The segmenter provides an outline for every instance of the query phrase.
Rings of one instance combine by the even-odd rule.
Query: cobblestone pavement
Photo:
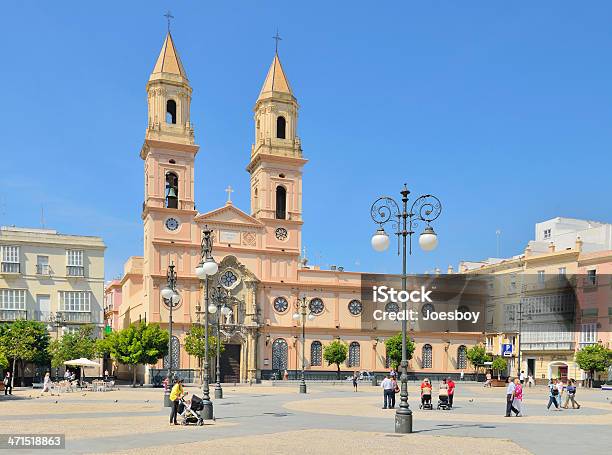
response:
[[[541,387],[525,390],[524,418],[504,418],[505,402],[504,389],[484,389],[476,384],[458,384],[454,410],[448,411],[424,411],[418,409],[418,402],[411,396],[410,401],[414,414],[414,433],[410,435],[394,435],[394,411],[381,409],[382,394],[379,388],[364,383],[355,394],[350,384],[309,384],[309,394],[300,396],[297,384],[281,383],[275,385],[225,386],[223,400],[213,400],[216,419],[201,427],[170,426],[168,420],[169,409],[163,407],[163,394],[160,389],[126,388],[110,392],[73,393],[40,397],[40,391],[18,390],[11,399],[0,398],[2,433],[65,433],[67,441],[65,453],[192,453],[204,450],[223,450],[223,454],[281,454],[295,451],[310,454],[341,454],[364,450],[370,454],[387,453],[402,449],[416,453],[490,453],[494,452],[575,454],[591,451],[607,452],[612,444],[612,392],[580,389],[577,398],[582,405],[581,410],[546,411],[547,390]],[[197,388],[189,386],[188,392],[202,396]],[[409,390],[416,391],[416,384],[410,384]]]

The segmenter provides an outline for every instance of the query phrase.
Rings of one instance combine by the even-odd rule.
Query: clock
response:
[[[165,224],[166,228],[172,231],[175,231],[179,226],[179,221],[174,218],[168,218],[165,222]]]
[[[287,239],[288,233],[288,231],[284,228],[280,227],[275,230],[275,235],[277,239],[282,241]]]

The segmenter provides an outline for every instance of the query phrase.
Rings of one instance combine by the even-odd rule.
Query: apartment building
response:
[[[0,322],[9,322],[21,319],[37,320],[47,323],[52,337],[60,336],[66,331],[74,331],[84,324],[95,324],[98,335],[103,326],[104,268],[104,253],[106,246],[101,238],[88,236],[66,235],[50,229],[39,229],[1,226],[0,231]]]

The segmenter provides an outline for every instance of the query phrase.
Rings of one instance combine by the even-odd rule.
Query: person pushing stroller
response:
[[[420,409],[433,409],[431,401],[431,397],[432,389],[430,380],[426,377],[421,385],[421,402]]]

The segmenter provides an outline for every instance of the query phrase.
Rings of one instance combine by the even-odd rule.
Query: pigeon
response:
[[[474,402],[474,401],[473,397],[472,399],[469,399],[470,404],[471,403]]]
[[[86,396],[88,394],[84,393],[83,392],[82,396]]]
[[[115,403],[119,402],[118,401],[118,399],[114,400]]]
[[[149,403],[151,401],[149,400],[145,400],[145,403]]]
[[[56,399],[55,401],[56,405],[58,402]]]

